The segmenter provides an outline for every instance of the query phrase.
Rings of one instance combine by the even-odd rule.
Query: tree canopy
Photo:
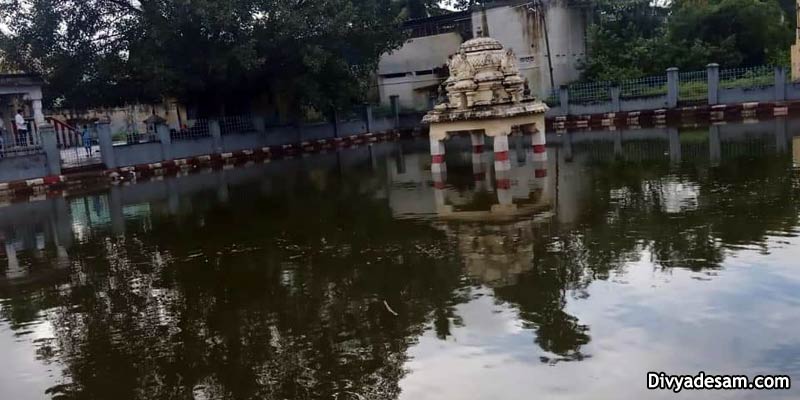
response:
[[[595,24],[590,28],[589,37],[590,56],[583,67],[584,80],[618,80],[663,73],[665,69],[673,66],[691,70],[703,69],[708,63],[716,62],[725,67],[751,66],[788,63],[788,49],[793,37],[794,19],[794,4],[790,5],[784,0],[675,0],[667,5],[649,0],[598,0],[595,9]]]
[[[7,62],[23,70],[40,73],[47,79],[51,102],[64,107],[82,108],[100,104],[111,105],[137,100],[146,101],[169,95],[210,107],[234,103],[238,98],[267,94],[270,102],[286,110],[307,104],[322,108],[361,101],[380,55],[401,43],[402,33],[397,28],[405,5],[391,0],[108,0],[0,0],[0,12],[8,31],[0,40]]]

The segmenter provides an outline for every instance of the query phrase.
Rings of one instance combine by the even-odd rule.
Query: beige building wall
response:
[[[378,85],[379,93],[382,105],[389,106],[391,96],[398,96],[400,108],[423,110],[427,109],[432,87],[437,86],[445,79],[436,75],[433,70],[446,66],[450,55],[456,52],[463,40],[458,33],[452,32],[444,34],[415,38],[408,41],[400,48],[381,57],[379,64]]]
[[[554,87],[577,80],[580,74],[578,67],[586,55],[586,33],[588,21],[587,9],[573,6],[566,0],[545,0],[540,8],[531,6],[531,2],[520,1],[487,8],[485,14],[489,35],[502,43],[504,47],[513,49],[517,56],[521,76],[528,80],[532,94],[541,98],[548,96],[552,90],[549,59],[552,61]],[[379,89],[381,105],[389,106],[391,96],[398,96],[401,107],[422,110],[428,110],[430,86],[442,82],[445,78],[438,78],[434,75],[418,75],[417,71],[424,71],[444,66],[452,54],[456,53],[463,40],[459,33],[449,33],[412,39],[399,49],[382,57],[379,64]],[[473,36],[477,37],[484,21],[484,10],[474,10],[471,15]],[[548,38],[552,55],[547,53]],[[544,35],[547,26],[548,36]]]
[[[175,129],[179,129],[181,123],[187,125],[187,111],[185,106],[174,103],[176,102],[168,101],[162,104],[152,105],[139,104],[120,107],[114,107],[93,109],[82,113],[55,113],[50,116],[65,122],[76,119],[89,120],[108,119],[111,124],[111,129],[112,135],[123,135],[129,133],[147,133],[147,127],[144,121],[154,114],[166,119],[170,128]]]

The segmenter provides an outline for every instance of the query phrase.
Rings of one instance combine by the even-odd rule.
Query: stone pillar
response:
[[[169,127],[165,124],[160,124],[156,126],[156,133],[161,145],[162,153],[162,160],[173,160],[172,143]]]
[[[61,159],[55,130],[52,125],[44,123],[44,124],[39,125],[39,130],[41,138],[42,147],[46,155],[47,169],[48,175],[57,176],[61,174]]]
[[[509,154],[509,148],[508,135],[504,134],[499,134],[494,137],[494,149],[495,171],[507,171],[511,169]]]
[[[680,163],[682,159],[682,154],[679,133],[677,128],[667,128],[669,140],[669,149],[670,161],[673,163]]]
[[[611,112],[616,113],[621,112],[621,88],[618,86],[613,86],[609,88],[610,92],[610,96],[612,103],[612,107]]]
[[[472,159],[473,177],[476,190],[481,191],[486,189],[484,183],[486,176],[485,166],[483,158],[485,139],[484,131],[473,131],[470,133],[472,146]]]
[[[180,197],[178,187],[178,179],[166,179],[167,195],[167,200],[168,210],[170,214],[174,216],[179,214],[180,210]]]
[[[483,131],[471,131],[470,134],[471,143],[473,151],[471,152],[474,154],[482,154],[484,151],[485,140],[485,136]]]
[[[785,101],[787,97],[786,95],[787,73],[786,68],[778,66],[774,68],[775,80],[775,101]]]
[[[364,119],[365,117],[366,132],[368,133],[372,133],[373,131],[374,124],[373,119],[373,112],[372,105],[368,104],[365,107],[365,114]]]
[[[112,186],[109,191],[108,198],[112,232],[117,236],[121,236],[125,234],[125,220],[123,211],[122,196],[122,187],[118,186]]]
[[[400,113],[399,96],[394,95],[396,96],[390,96],[390,101],[392,113],[394,121],[394,128],[397,129],[400,127],[400,120],[399,115]]]
[[[446,184],[446,173],[432,173],[433,180],[434,192],[434,196],[437,212],[442,213],[447,209],[446,204],[446,194],[445,190]]]
[[[788,122],[786,117],[777,117],[775,120],[776,127],[775,128],[776,150],[777,152],[782,154],[788,152],[788,145],[787,126]]]
[[[430,148],[432,159],[431,170],[433,174],[446,172],[445,153],[445,147],[444,142],[431,137],[430,140]]]
[[[334,107],[332,108],[331,117],[331,127],[333,131],[333,137],[335,138],[339,138],[340,136],[339,121],[339,117],[337,109]]]
[[[230,197],[229,188],[226,175],[226,170],[218,171],[217,178],[217,199],[220,203],[225,204],[229,203]]]
[[[563,142],[562,142],[564,153],[564,158],[565,162],[573,162],[573,151],[572,136],[572,132],[568,132],[563,135]]]
[[[570,115],[569,98],[569,91],[567,85],[562,85],[559,89],[559,96],[560,106],[561,110],[564,115]]]
[[[534,191],[538,189],[545,189],[545,181],[547,177],[547,160],[537,160],[537,156],[531,149],[528,153],[528,157],[529,165],[531,166],[530,170],[533,174],[531,177],[530,191]]]
[[[712,125],[709,130],[709,155],[712,167],[720,164],[721,158],[721,150],[720,125]]]
[[[673,67],[666,70],[667,75],[668,95],[667,94],[668,99],[667,104],[668,108],[676,108],[678,103],[679,95],[679,68]]]
[[[101,155],[102,160],[107,169],[113,169],[118,167],[115,160],[115,156],[113,146],[113,140],[111,134],[110,123],[107,121],[102,121],[97,123],[96,124],[96,128]]]
[[[396,165],[396,169],[398,174],[405,174],[407,170],[406,169],[406,164],[405,155],[403,151],[402,145],[399,141],[396,146],[397,151],[396,152],[396,159],[395,157]]]
[[[212,153],[218,154],[223,152],[223,148],[221,130],[220,123],[216,120],[208,120],[209,128],[209,132],[212,138]]]
[[[377,171],[378,167],[378,159],[375,153],[375,149],[373,144],[369,143],[367,147],[368,149],[370,161],[371,170],[373,171]]]
[[[6,240],[5,245],[5,251],[8,262],[7,267],[5,274],[7,279],[14,279],[23,277],[27,275],[26,269],[21,267],[18,258],[16,248],[13,242]]]
[[[72,219],[66,199],[62,197],[54,198],[53,203],[52,202],[55,217],[54,221],[56,229],[55,235],[58,237],[58,243],[66,248],[71,247],[73,242]]]
[[[623,154],[622,135],[622,131],[618,131],[614,133],[614,151],[615,157],[620,158],[622,158]]]
[[[531,143],[533,151],[534,157],[534,161],[539,162],[547,160],[546,135],[544,129],[539,129],[536,127],[530,127],[528,130],[531,136]]]
[[[261,133],[265,133],[266,131],[266,120],[264,117],[260,116],[254,116],[253,119],[253,125],[256,132]]]
[[[511,189],[512,184],[511,183],[510,174],[510,170],[496,170],[496,189],[498,200],[499,205],[505,208],[509,206],[513,205],[513,195]]]
[[[708,99],[708,105],[714,105],[719,104],[719,85],[720,81],[719,68],[719,64],[713,63],[707,65],[707,77]]]
[[[436,209],[438,213],[444,213],[448,211],[448,207],[446,205],[446,170],[439,171],[432,171],[432,175],[434,191],[434,196]]]
[[[42,98],[40,97],[38,98],[34,98],[30,101],[32,101],[32,108],[34,120],[36,125],[40,126],[46,124],[45,117],[43,111]]]

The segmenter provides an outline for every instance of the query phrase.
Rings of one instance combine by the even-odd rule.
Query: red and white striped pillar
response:
[[[495,170],[499,172],[500,171],[509,171],[511,168],[509,153],[509,146],[508,135],[500,134],[494,137],[494,148]]]
[[[476,190],[480,191],[485,189],[486,171],[483,156],[485,139],[483,131],[474,131],[470,133],[472,145],[472,159],[473,177]]]
[[[531,133],[531,140],[534,156],[534,161],[547,161],[546,138],[544,130],[537,129],[533,126],[530,131]]]
[[[513,194],[511,189],[512,185],[510,177],[511,174],[509,170],[502,170],[498,169],[496,172],[496,191],[498,199],[498,203],[503,206],[508,206],[513,204]]]
[[[470,135],[473,152],[473,154],[483,154],[484,150],[485,139],[483,131],[471,131]]]
[[[446,172],[445,155],[445,149],[444,142],[433,137],[430,137],[430,150],[432,159],[431,170],[433,174],[439,173]]]
[[[432,172],[435,202],[437,210],[441,211],[446,205],[446,172]]]

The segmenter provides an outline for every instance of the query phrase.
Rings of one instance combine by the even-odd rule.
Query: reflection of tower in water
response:
[[[535,144],[524,149],[521,132],[517,133],[515,142],[518,156],[491,160],[484,156],[484,138],[480,132],[472,132],[470,136],[472,169],[474,185],[471,190],[459,190],[447,184],[447,174],[440,170],[432,171],[434,197],[437,220],[435,226],[444,232],[456,242],[467,273],[479,282],[491,287],[513,285],[518,275],[533,268],[534,242],[537,225],[549,220],[551,204],[547,170],[547,154],[533,149]],[[511,153],[509,148],[495,148],[493,152]],[[494,189],[496,198],[487,195],[489,186]],[[495,173],[493,183],[490,175],[487,171]],[[531,135],[531,141],[535,143],[535,135]]]

